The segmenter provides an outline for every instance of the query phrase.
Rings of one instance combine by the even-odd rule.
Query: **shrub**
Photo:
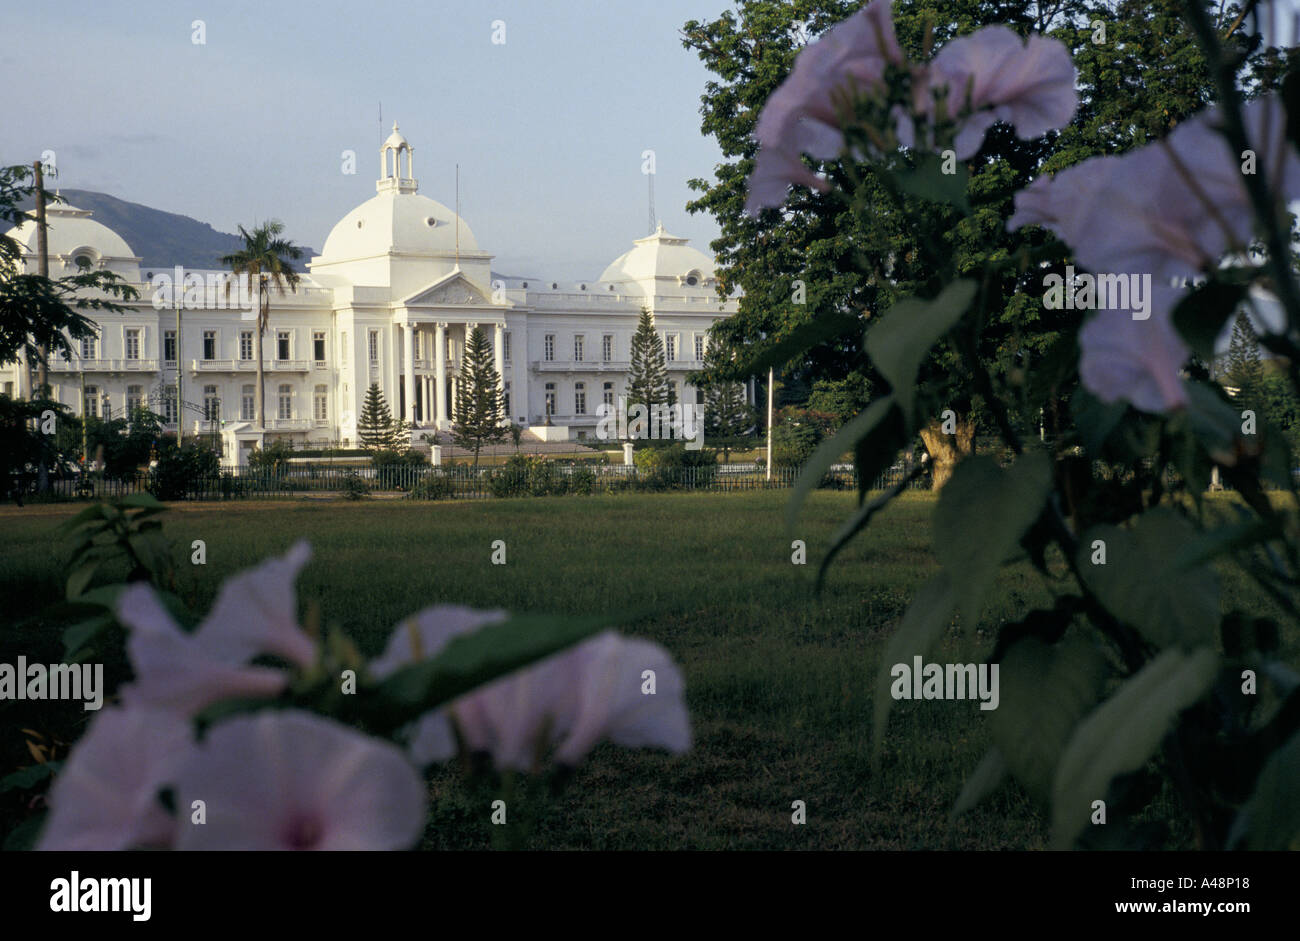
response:
[[[441,469],[434,468],[422,477],[411,489],[406,496],[410,499],[424,499],[429,500],[452,499],[455,495],[455,485],[454,478]]]
[[[248,459],[248,467],[261,471],[265,471],[275,475],[283,474],[288,466],[288,459],[294,454],[292,443],[284,438],[273,441],[263,449],[255,448],[250,452]]]
[[[219,473],[219,459],[216,453],[204,445],[197,443],[188,443],[178,448],[174,443],[164,446],[149,481],[148,490],[160,500],[180,500],[199,491],[206,480],[217,477]]]
[[[340,488],[347,499],[358,500],[368,495],[370,490],[368,484],[360,477],[354,468],[348,471],[341,480]]]

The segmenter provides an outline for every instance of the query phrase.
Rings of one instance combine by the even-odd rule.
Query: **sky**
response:
[[[335,222],[375,193],[380,144],[395,120],[414,149],[420,192],[454,209],[456,165],[460,167],[460,213],[499,273],[563,280],[592,279],[648,230],[648,194],[641,153],[654,150],[656,214],[667,230],[705,251],[719,230],[710,216],[687,214],[690,177],[711,178],[721,151],[700,132],[700,97],[710,76],[678,35],[685,21],[713,19],[730,6],[727,0],[477,0],[417,2],[158,2],[38,3],[18,8],[5,0],[0,75],[9,90],[0,127],[0,165],[30,163],[52,149],[59,170],[55,186],[95,190],[197,219],[229,233],[272,217],[285,222],[288,237],[319,251]],[[203,20],[206,43],[194,43],[193,21]],[[355,151],[355,174],[343,173],[346,150]],[[504,43],[493,43],[495,21],[504,22]]]

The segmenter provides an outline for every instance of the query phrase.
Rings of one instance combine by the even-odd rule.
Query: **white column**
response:
[[[435,376],[437,408],[436,412],[439,429],[449,419],[446,398],[446,334],[447,324],[438,322],[435,329]]]
[[[415,416],[415,374],[414,351],[414,332],[415,328],[413,324],[406,324],[403,329],[404,339],[404,362],[406,407],[405,411],[407,423],[414,426]]]
[[[503,393],[504,389],[504,325],[499,323],[495,325],[494,336],[494,365],[499,377],[499,388]]]

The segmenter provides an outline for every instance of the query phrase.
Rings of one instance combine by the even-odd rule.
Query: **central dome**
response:
[[[390,252],[425,254],[455,253],[457,246],[457,216],[450,209],[434,200],[416,193],[389,190],[378,194],[348,213],[331,231],[322,249],[321,258],[337,261],[385,255]],[[478,246],[470,227],[461,219],[459,223],[459,248],[461,252],[478,252]]]

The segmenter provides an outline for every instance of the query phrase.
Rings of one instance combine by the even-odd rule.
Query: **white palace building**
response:
[[[443,205],[419,193],[413,170],[413,149],[395,127],[382,149],[377,193],[335,224],[319,256],[310,259],[295,292],[271,292],[268,330],[263,338],[266,427],[255,421],[254,315],[211,290],[202,304],[183,304],[178,347],[173,305],[155,306],[156,286],[175,269],[144,270],[124,239],[84,211],[58,203],[46,211],[50,275],[57,278],[86,266],[115,272],[140,291],[126,314],[88,311],[100,327],[97,339],[84,341],[71,361],[52,356],[49,375],[54,398],[80,412],[114,418],[143,405],[163,415],[170,431],[181,421],[185,435],[221,433],[227,462],[245,463],[249,448],[287,437],[297,446],[357,443],[357,420],[369,385],[377,382],[394,412],[411,422],[413,444],[421,446],[421,435],[450,429],[455,385],[469,331],[478,324],[492,345],[497,369],[502,376],[508,417],[545,441],[593,439],[599,402],[617,403],[627,384],[631,342],[642,306],[650,310],[665,346],[669,379],[680,401],[698,401],[685,376],[702,365],[707,332],[714,322],[735,312],[735,303],[718,298],[711,258],[660,228],[614,260],[596,279],[573,283],[493,277],[490,254],[480,249],[469,226]],[[7,233],[23,245],[25,270],[36,271],[36,221],[32,219]],[[0,367],[0,390],[24,396],[30,394],[23,364]],[[179,406],[174,391],[179,368],[182,392]],[[186,271],[214,281],[219,273]]]

